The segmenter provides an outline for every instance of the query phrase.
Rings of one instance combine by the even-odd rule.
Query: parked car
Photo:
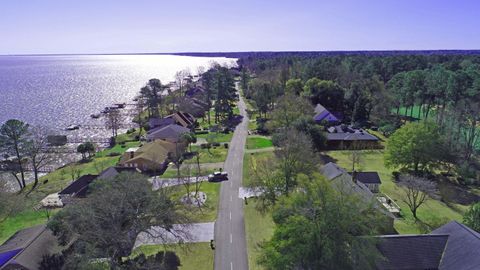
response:
[[[208,177],[208,181],[211,182],[219,182],[228,180],[228,174],[225,172],[214,172],[214,173],[209,175]]]

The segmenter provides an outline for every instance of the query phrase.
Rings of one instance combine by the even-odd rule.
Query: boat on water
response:
[[[116,108],[121,109],[125,108],[126,104],[127,103],[115,103],[114,106],[115,104]]]
[[[70,126],[66,127],[66,130],[70,131],[77,130],[81,127],[78,125],[69,125]]]
[[[100,117],[102,115],[99,113],[95,114],[91,114],[90,117],[96,119]]]

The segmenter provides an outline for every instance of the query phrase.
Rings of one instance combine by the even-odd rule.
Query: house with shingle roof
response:
[[[89,185],[99,176],[97,175],[92,175],[88,174],[80,177],[67,186],[67,187],[58,193],[58,195],[63,204],[65,205],[72,202],[72,199],[77,198],[82,198],[86,197],[88,191]]]
[[[135,168],[143,172],[163,172],[167,167],[169,162],[177,156],[183,154],[185,148],[185,144],[180,142],[176,143],[160,140],[155,140],[155,141],[147,143],[134,151],[126,151],[120,160],[119,165],[125,167]]]
[[[360,128],[354,128],[353,126],[341,125],[332,126],[327,129],[327,147],[330,149],[351,149],[353,146],[357,149],[370,149],[382,147],[379,143],[379,139],[375,136]]]
[[[320,168],[321,174],[331,183],[333,188],[342,193],[350,195],[355,195],[366,205],[372,205],[388,218],[388,222],[386,230],[390,232],[394,232],[393,226],[393,222],[395,218],[393,214],[388,211],[377,199],[376,195],[372,193],[366,185],[359,181],[355,181],[349,173],[345,170],[333,162],[329,162]]]
[[[63,249],[58,243],[57,239],[50,230],[46,228],[46,225],[42,224],[17,231],[14,235],[9,238],[4,244],[0,246],[0,269],[5,270],[35,270],[39,269],[43,256],[47,256],[60,253]]]
[[[378,236],[377,248],[383,257],[376,264],[378,270],[409,269],[421,269],[430,270],[434,269],[443,270],[475,270],[480,269],[480,234],[466,226],[456,221],[451,221],[428,234],[412,235],[386,235]]]
[[[162,127],[156,128],[152,130],[149,131],[146,136],[149,142],[157,140],[162,140],[170,142],[180,142],[182,139],[183,134],[191,132],[191,130],[182,126],[174,124],[173,124]]]
[[[357,181],[362,183],[369,188],[370,191],[374,193],[378,193],[381,182],[380,175],[376,172],[358,172],[354,171],[356,172],[350,172],[354,181]]]
[[[329,123],[336,123],[340,122],[340,119],[329,111],[323,106],[321,104],[317,104],[314,110],[315,112],[315,114],[313,118],[315,122],[320,123],[326,122]]]
[[[392,235],[378,236],[379,240],[377,244],[377,247],[384,259],[379,259],[376,264],[377,270],[389,270],[400,269],[411,270],[415,269],[422,270],[430,270],[439,269],[439,268],[449,236],[442,234],[436,235]]]

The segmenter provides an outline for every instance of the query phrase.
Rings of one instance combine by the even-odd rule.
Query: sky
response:
[[[480,1],[452,0],[319,0],[315,1],[301,0],[284,1],[262,0],[205,0],[201,1],[189,0],[44,0],[0,0],[0,55],[9,54],[113,53],[201,52],[256,51],[322,51],[357,50],[480,49]]]

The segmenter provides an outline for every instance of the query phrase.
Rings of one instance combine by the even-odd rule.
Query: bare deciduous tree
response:
[[[406,196],[403,200],[408,206],[412,213],[414,218],[417,219],[417,211],[420,206],[425,203],[429,196],[431,197],[435,196],[436,189],[436,185],[434,182],[418,177],[411,175],[402,175],[399,179],[399,185],[404,187],[406,190]]]
[[[111,110],[106,114],[105,119],[105,124],[106,128],[112,130],[112,136],[115,137],[118,135],[118,131],[123,123],[124,121],[124,117],[120,112],[119,110]]]
[[[25,154],[29,161],[34,174],[34,182],[31,190],[33,190],[37,187],[39,178],[38,175],[40,170],[41,170],[52,163],[54,159],[55,155],[51,147],[48,142],[48,138],[49,132],[44,128],[37,127],[33,127],[29,129],[29,134],[25,149]]]
[[[26,141],[26,137],[28,133],[29,125],[22,122],[21,120],[12,119],[5,122],[0,128],[0,150],[10,156],[15,156],[14,164],[11,162],[7,162],[6,167],[17,180],[19,184],[21,190],[26,187],[25,177],[25,173],[24,150],[24,146]],[[20,174],[20,178],[18,178],[18,173]]]

